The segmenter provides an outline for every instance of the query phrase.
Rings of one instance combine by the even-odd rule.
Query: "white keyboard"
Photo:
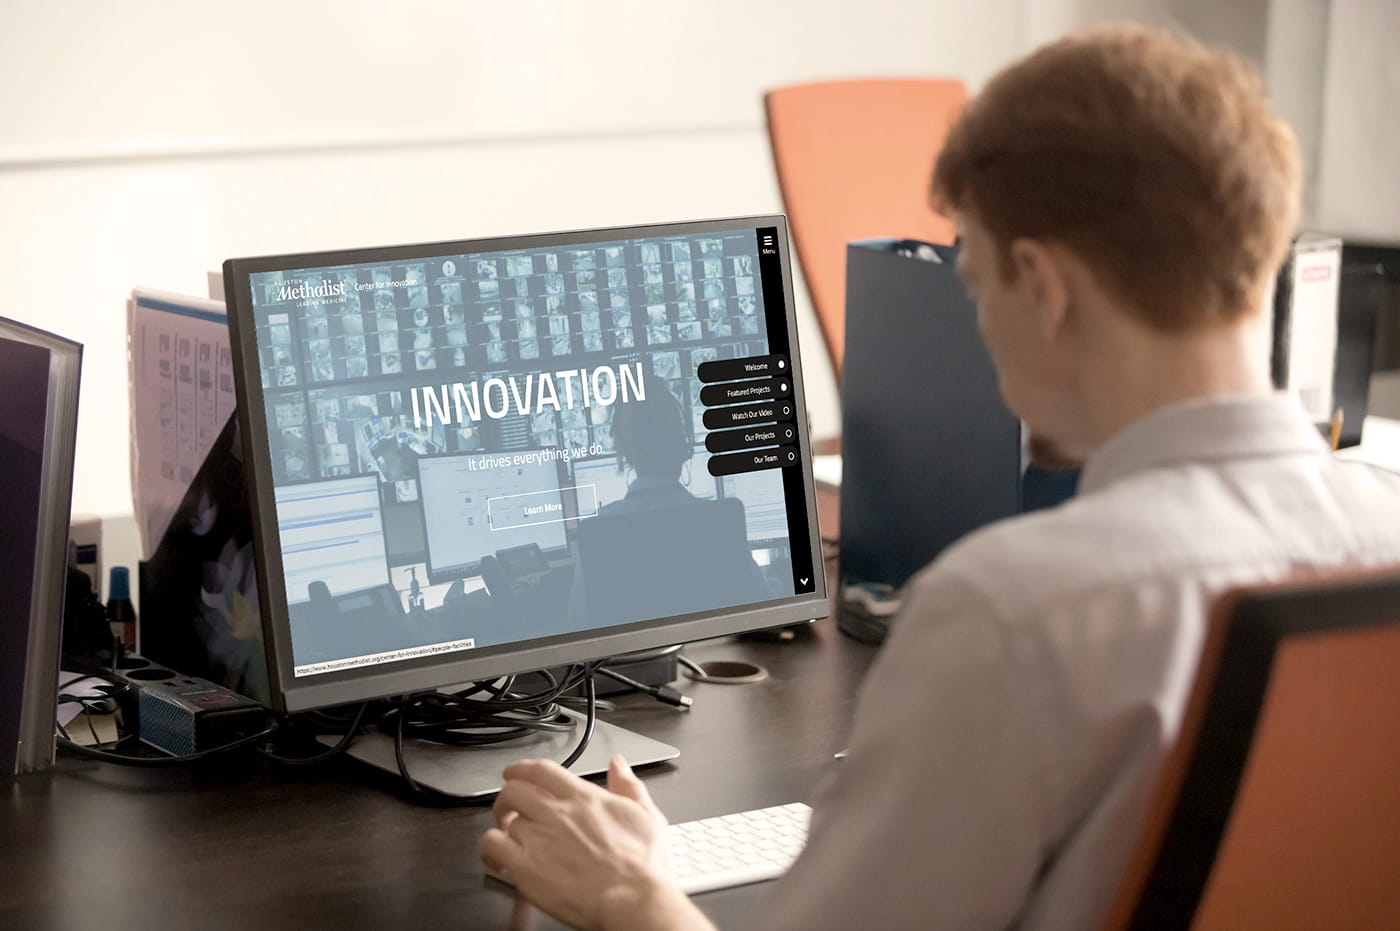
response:
[[[803,802],[668,825],[670,860],[674,876],[683,891],[692,894],[772,879],[785,873],[804,846],[811,809]]]

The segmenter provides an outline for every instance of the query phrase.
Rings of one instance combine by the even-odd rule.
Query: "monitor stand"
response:
[[[414,781],[425,787],[453,795],[486,799],[500,790],[502,769],[514,761],[536,758],[562,761],[573,751],[582,732],[584,716],[567,708],[561,711],[577,720],[578,727],[566,732],[543,732],[495,745],[460,747],[413,739],[404,740],[404,761]],[[611,759],[620,754],[633,766],[673,760],[680,755],[677,748],[598,719],[589,746],[569,770],[581,776],[604,774]],[[376,729],[360,734],[346,752],[351,756],[396,775],[398,774],[393,737]],[[339,737],[323,734],[316,739],[329,746],[338,742]]]

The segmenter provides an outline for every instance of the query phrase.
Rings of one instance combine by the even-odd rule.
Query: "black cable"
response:
[[[76,667],[72,670],[82,674],[66,682],[63,687],[66,688],[85,678],[95,678],[104,681],[107,685],[98,687],[98,691],[103,692],[102,696],[87,696],[94,700],[109,698],[118,702],[134,691],[130,682],[110,669],[87,662],[80,662],[65,658],[64,663]],[[67,696],[76,700],[84,697],[60,691],[60,698]]]
[[[76,704],[80,706],[83,712],[90,716],[95,715],[109,715],[114,713],[118,707],[116,701],[108,696],[77,696],[65,693],[58,695],[57,705]]]
[[[668,685],[657,686],[646,684],[607,667],[597,667],[596,673],[606,676],[631,688],[649,695],[661,702],[686,710],[693,704],[693,700]]]
[[[581,706],[584,719],[579,741],[562,765],[569,767],[583,755],[595,732],[598,708],[611,709],[611,703],[597,699],[594,675],[598,672],[681,708],[689,705],[691,699],[666,686],[650,686],[610,669],[603,669],[601,661],[590,664],[574,664],[560,677],[550,670],[540,670],[546,687],[530,694],[514,692],[515,676],[472,684],[452,693],[426,692],[390,699],[377,724],[394,737],[396,763],[401,777],[414,793],[434,797],[478,800],[426,788],[412,777],[403,754],[405,736],[454,746],[493,745],[538,732],[562,733],[576,728],[579,723],[562,712],[565,706]],[[287,765],[308,765],[323,762],[343,753],[354,740],[375,702],[364,702],[349,719],[324,710],[275,721],[265,729],[222,746],[179,756],[131,756],[74,743],[65,729],[58,727],[57,745],[79,757],[138,767],[158,767],[188,764],[249,746],[301,722],[344,732],[335,745],[310,757],[286,757],[265,746],[257,749],[267,759]],[[678,653],[682,645],[674,645],[626,655],[628,659],[647,659]],[[126,690],[130,684],[109,674],[102,677]],[[63,700],[88,706],[88,702],[75,696],[64,696]],[[88,701],[111,703],[114,695]],[[568,694],[581,685],[583,696]]]
[[[404,715],[398,715],[396,723],[396,728],[394,734],[394,747],[396,764],[399,774],[411,791],[417,794],[427,796],[465,798],[461,796],[439,790],[431,790],[427,789],[414,780],[409,771],[403,752],[403,739]]]
[[[339,741],[324,751],[308,757],[285,757],[265,747],[258,748],[258,752],[267,759],[286,765],[298,766],[322,763],[346,751],[355,739],[365,716],[372,703],[364,702],[360,706],[353,719]]]
[[[118,709],[115,699],[107,695],[97,696],[79,696],[63,693],[58,696],[57,705],[76,704],[82,708],[83,716],[93,740],[89,746],[102,747],[104,742],[97,733],[93,718],[98,715],[111,715]],[[71,740],[71,736],[63,724],[56,723],[58,733],[62,738]]]
[[[430,696],[419,696],[405,702],[403,706],[390,709],[380,720],[380,728],[417,739],[452,746],[491,745],[541,732],[569,730],[572,726],[560,720],[557,706],[532,714],[522,711],[492,712],[450,705]]]
[[[701,665],[695,662],[682,654],[677,656],[677,661],[688,669],[697,676],[703,679],[708,675]]]
[[[484,692],[494,697],[508,694],[514,686],[516,676],[512,675],[504,678],[504,680],[488,680],[470,685],[453,694],[463,698],[469,698],[479,693]],[[552,675],[546,670],[540,671],[546,675],[552,680]]]
[[[379,721],[379,727],[393,735],[396,766],[406,785],[416,795],[443,800],[482,801],[476,797],[463,796],[423,786],[410,773],[404,753],[404,739],[408,737],[454,746],[493,745],[543,731],[564,732],[576,726],[576,722],[564,715],[560,706],[566,692],[583,681],[586,695],[591,692],[591,666],[575,665],[568,668],[562,679],[548,669],[540,671],[547,686],[538,692],[523,694],[508,691],[514,676],[504,682],[474,683],[454,693],[428,692],[400,697]],[[590,703],[585,725],[591,737],[594,703]],[[488,700],[470,697],[485,691],[491,696]]]
[[[547,686],[538,692],[523,694],[507,691],[504,685],[472,685],[453,693],[431,692],[413,694],[394,700],[390,709],[378,722],[384,732],[455,746],[491,745],[542,731],[560,731],[572,729],[574,723],[561,715],[561,705],[571,703],[566,693],[578,686],[586,667],[574,664],[561,679],[548,670],[541,670]],[[487,691],[492,697],[481,700],[470,696]]]
[[[220,746],[184,755],[158,756],[134,756],[98,749],[104,744],[100,741],[90,747],[72,741],[66,729],[61,726],[57,727],[56,745],[80,757],[139,767],[163,767],[197,762],[219,754],[243,748],[271,735],[280,728],[274,721],[268,728]],[[122,698],[134,691],[129,681],[107,669],[85,664],[81,671],[86,676],[105,680],[110,686],[103,695],[86,697],[63,693],[59,694],[58,703],[79,703],[87,712],[112,713],[120,710]],[[120,737],[109,746],[119,746],[126,737]],[[96,740],[97,734],[89,716],[89,727]]]
[[[579,713],[586,713],[588,704],[585,696],[561,695],[558,700],[558,704]],[[616,705],[607,698],[595,698],[594,705],[599,712],[616,710]]]
[[[224,745],[185,755],[156,757],[139,757],[99,750],[76,743],[63,736],[55,738],[58,746],[80,757],[125,765],[141,767],[161,767],[188,764],[248,746],[274,734],[279,728],[279,724],[274,722],[262,731],[243,737]]]
[[[585,752],[590,742],[594,732],[596,721],[596,694],[594,676],[595,667],[588,667],[583,683],[587,708],[583,733],[577,746],[561,764],[566,769],[572,766]]]
[[[469,796],[448,792],[423,785],[413,778],[404,755],[404,740],[414,726],[404,712],[405,706],[428,699],[435,706],[444,699],[459,698],[459,694],[434,693],[406,696],[399,707],[385,716],[386,722],[391,716],[396,766],[400,776],[414,795],[445,801],[470,802],[479,803],[487,800],[479,796]],[[555,687],[525,698],[507,698],[512,704],[536,699],[551,692],[556,699],[559,691],[581,684],[584,691],[583,697],[586,707],[582,732],[578,743],[561,764],[566,768],[574,764],[587,749],[596,728],[597,701],[594,674],[597,664],[585,664],[578,667],[570,667],[570,672],[561,681],[548,674],[547,680],[556,683]],[[561,730],[575,727],[577,723],[564,717],[551,697],[552,717],[568,720],[567,726],[557,721],[560,726],[541,728],[542,721],[532,721],[526,726],[535,729]],[[448,739],[437,742],[453,742]]]

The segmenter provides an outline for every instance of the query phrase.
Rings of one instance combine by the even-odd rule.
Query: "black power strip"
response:
[[[135,731],[143,743],[174,756],[182,756],[223,746],[266,729],[271,721],[269,710],[252,699],[205,679],[185,675],[138,657],[127,657],[126,666],[115,672],[130,684],[132,698],[123,703],[123,722],[128,731]]]

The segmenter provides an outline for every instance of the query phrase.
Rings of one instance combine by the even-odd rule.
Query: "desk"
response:
[[[273,765],[257,757],[242,757],[194,768],[142,770],[62,757],[53,771],[6,784],[0,819],[0,926],[8,928],[454,928],[561,927],[541,914],[520,917],[512,889],[484,878],[474,845],[490,822],[489,808],[426,808],[405,799],[392,778],[346,758],[304,770]],[[642,770],[648,789],[673,821],[806,799],[844,745],[858,685],[875,651],[840,635],[831,619],[823,619],[792,643],[770,644],[720,640],[686,648],[694,660],[742,658],[767,666],[770,678],[754,685],[679,684],[696,702],[684,713],[641,696],[626,696],[606,719],[678,746],[679,760]],[[757,885],[703,894],[695,901],[723,928],[741,927],[765,889]]]
[[[1338,450],[1338,455],[1343,458],[1365,462],[1396,471],[1400,471],[1400,420],[1372,415],[1368,415],[1363,422],[1361,445]]]

